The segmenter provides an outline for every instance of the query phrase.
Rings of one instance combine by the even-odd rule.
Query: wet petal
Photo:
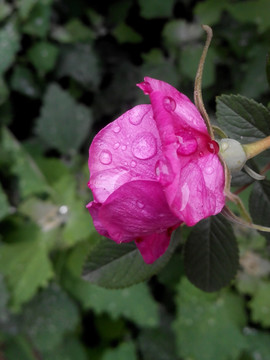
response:
[[[99,220],[103,226],[109,233],[109,237],[119,243],[125,241],[129,241],[144,237],[149,235],[161,233],[174,226],[180,224],[179,220],[171,211],[167,203],[162,187],[158,182],[138,180],[124,184],[111,194],[99,210]]]
[[[110,194],[126,182],[139,179],[152,180],[156,179],[155,170],[155,165],[161,153],[161,145],[159,135],[150,105],[138,105],[125,113],[116,120],[108,125],[97,134],[92,143],[89,150],[89,164],[90,176],[89,187],[93,190],[94,199],[99,202],[104,202]]]
[[[168,230],[158,234],[154,234],[142,237],[143,238],[137,239],[136,243],[137,247],[141,254],[144,260],[147,264],[151,264],[152,263],[165,253],[169,245],[172,231],[169,228]]]
[[[102,205],[102,204],[92,201],[86,207],[88,210],[93,219],[93,222],[96,229],[99,234],[106,237],[109,237],[109,235],[107,231],[103,226],[99,219],[99,211]]]

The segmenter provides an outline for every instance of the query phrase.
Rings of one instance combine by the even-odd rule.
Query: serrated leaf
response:
[[[51,9],[50,4],[46,4],[45,2],[40,1],[36,1],[36,3],[33,7],[28,17],[27,16],[27,21],[23,27],[22,29],[24,33],[34,36],[37,36],[43,38],[46,36],[49,30],[50,24]]]
[[[58,48],[54,45],[46,41],[47,42],[43,41],[37,43],[30,48],[27,54],[28,57],[30,61],[36,69],[40,75],[44,75],[48,72],[54,69],[54,68],[59,52]]]
[[[267,108],[253,100],[239,95],[223,95],[218,97],[217,98],[217,120],[223,130],[231,137],[241,142],[242,143],[253,142],[270,134],[270,113]]]
[[[48,88],[44,98],[40,116],[37,120],[36,131],[37,134],[49,148],[53,148],[58,150],[64,154],[78,150],[88,134],[91,122],[91,118],[89,109],[82,105],[77,104],[75,100],[65,91],[60,88],[57,84],[51,84]]]
[[[40,89],[37,83],[31,70],[26,67],[19,65],[18,64],[15,68],[11,78],[11,85],[12,89],[18,92],[31,98],[36,98],[40,96]]]
[[[261,181],[257,181],[253,186],[251,194],[249,200],[249,207],[250,213],[254,222],[259,225],[266,226],[270,227],[270,180],[265,180]],[[260,233],[267,238],[270,239],[269,233],[264,232]]]
[[[178,353],[181,358],[197,360],[202,360],[217,359],[221,360],[236,359],[247,346],[246,341],[242,332],[242,329],[246,321],[244,308],[242,298],[230,293],[210,294],[205,293],[197,289],[184,278],[179,285],[176,300],[177,315],[173,325],[174,330],[176,334]]]
[[[249,303],[249,306],[251,310],[251,317],[254,322],[258,323],[263,327],[268,328],[270,325],[270,311],[269,307],[270,299],[270,284],[265,282],[261,282],[258,287],[253,297]]]
[[[141,16],[144,18],[148,19],[159,18],[170,17],[172,14],[174,4],[175,0],[166,0],[168,1],[160,0],[148,0],[150,1],[139,0],[140,12]]]
[[[52,267],[47,255],[46,247],[37,239],[11,244],[6,244],[0,247],[0,270],[5,276],[10,293],[11,299],[11,305],[14,309],[18,309],[22,304],[28,300],[34,295],[38,288],[47,285],[49,279],[51,279],[53,275]]]
[[[128,360],[126,359],[133,360],[137,360],[136,351],[135,345],[131,342],[127,342],[127,343],[120,344],[118,347],[113,349],[107,350],[105,352],[101,358],[101,360],[116,360],[114,359],[121,360]]]
[[[20,196],[24,198],[28,196],[33,194],[44,193],[48,193],[49,191],[48,185],[43,175],[38,167],[34,161],[8,129],[4,128],[2,131],[2,145],[4,153],[10,161],[11,171],[18,179],[19,184]]]
[[[59,288],[56,284],[53,284],[36,295],[24,308],[24,310],[20,317],[21,331],[29,337],[36,348],[42,351],[47,351],[52,349],[56,346],[61,343],[64,335],[73,330],[77,325],[79,321],[79,313],[77,307],[64,291]]]
[[[142,258],[134,243],[124,243],[120,245],[106,238],[102,238],[98,244],[93,249],[88,257],[83,270],[83,278],[88,281],[97,285],[112,289],[130,286],[148,279],[153,275],[160,271],[164,267],[171,257],[178,244],[178,243],[180,237],[179,230],[174,233],[169,247],[163,256],[150,265],[145,263]]]
[[[226,8],[228,5],[228,1],[226,0],[214,1],[216,0],[208,0],[206,1],[197,3],[194,10],[195,14],[199,17],[201,23],[206,24],[210,26],[216,24],[219,20],[222,13]]]
[[[158,307],[155,301],[151,296],[146,284],[138,284],[128,288],[122,289],[105,289],[89,283],[70,274],[66,274],[64,279],[64,287],[82,304],[84,309],[92,309],[97,314],[109,314],[113,319],[117,319],[123,317],[141,326],[148,326],[150,327],[157,326],[159,320]]]
[[[18,32],[15,26],[12,22],[8,22],[0,31],[0,56],[1,60],[0,65],[0,75],[1,75],[11,66],[15,59],[15,56],[20,47],[20,37]]]
[[[93,48],[88,44],[75,44],[77,45],[70,46],[63,49],[59,62],[58,69],[58,75],[60,78],[65,76],[69,76],[87,88],[92,89],[97,89],[101,79],[101,71],[97,55]]]
[[[236,274],[238,267],[238,249],[235,237],[232,229],[230,225],[221,215],[217,215],[208,218],[202,221],[194,227],[185,245],[184,252],[184,259],[185,271],[188,278],[192,283],[202,290],[210,292],[216,291],[225,286],[231,281]]]
[[[142,38],[140,34],[138,33],[132,28],[126,24],[122,22],[122,23],[117,24],[113,31],[113,34],[117,40],[120,44],[127,43],[138,43],[142,41]]]
[[[17,0],[17,5],[19,16],[24,20],[26,20],[30,13],[33,8],[38,2],[44,4],[42,5],[47,5],[51,4],[53,0]]]

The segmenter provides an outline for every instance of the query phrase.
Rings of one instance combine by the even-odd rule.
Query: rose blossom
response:
[[[89,164],[90,176],[89,187],[93,193],[94,200],[87,205],[96,229],[100,234],[120,243],[134,240],[146,263],[152,263],[165,252],[169,244],[172,231],[184,222],[190,227],[205,218],[220,212],[225,204],[224,191],[224,171],[218,156],[218,145],[209,135],[204,121],[196,107],[187,97],[165,82],[147,77],[138,86],[150,97],[151,105],[136,105],[100,131],[93,140],[89,150]]]

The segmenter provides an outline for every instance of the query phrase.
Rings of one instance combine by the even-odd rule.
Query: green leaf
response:
[[[19,184],[20,195],[24,198],[28,196],[33,194],[44,193],[48,193],[49,191],[48,185],[43,175],[38,167],[34,161],[8,129],[4,128],[2,131],[2,145],[5,156],[9,159],[9,163],[11,167],[11,172],[18,178]]]
[[[173,360],[171,359],[178,360],[176,353],[175,339],[172,332],[168,329],[158,328],[160,329],[144,329],[140,332],[139,339],[139,346],[141,351],[143,355],[143,360]]]
[[[5,343],[5,349],[4,351],[5,359],[10,360],[20,359],[21,360],[36,360],[36,357],[32,348],[28,341],[22,336],[15,336],[17,337],[12,337],[8,339]]]
[[[7,322],[8,318],[8,312],[7,305],[8,307],[9,296],[8,291],[4,282],[4,279],[2,274],[0,274],[0,325]]]
[[[28,17],[27,16],[27,21],[23,27],[22,29],[24,33],[34,36],[39,36],[37,37],[45,38],[49,30],[50,24],[51,8],[49,4],[45,4],[40,1],[41,2],[36,1],[36,3],[32,9]]]
[[[267,80],[270,87],[270,52],[268,52],[267,57],[266,64],[266,68]]]
[[[141,326],[147,326],[152,327],[158,325],[159,317],[157,305],[151,296],[148,288],[146,284],[138,284],[128,288],[122,289],[105,289],[89,283],[74,276],[66,274],[64,280],[64,287],[82,304],[84,309],[92,309],[97,314],[109,314],[113,319],[117,319],[123,317]]]
[[[49,148],[53,148],[58,150],[64,154],[78,150],[88,134],[91,122],[91,117],[89,109],[82,105],[77,104],[73,98],[67,92],[63,90],[56,84],[51,84],[48,88],[44,98],[40,116],[37,120],[36,131],[37,134]]]
[[[8,22],[0,31],[0,59],[1,57],[0,66],[0,75],[1,75],[6,72],[13,63],[15,59],[15,56],[20,47],[20,37],[18,32],[13,22]]]
[[[70,34],[71,38],[72,38],[72,42],[88,42],[92,40],[93,40],[94,36],[93,32],[78,19],[71,19],[65,26],[65,28],[68,34]]]
[[[11,14],[12,10],[12,6],[9,4],[8,4],[4,1],[3,0],[0,4],[0,21],[4,20],[5,18]]]
[[[259,225],[266,226],[270,227],[270,220],[269,222],[270,216],[270,180],[264,180],[262,181],[257,181],[253,186],[251,194],[249,200],[249,207],[250,213],[254,222]],[[264,232],[260,233],[268,239],[270,239],[269,233]]]
[[[220,1],[212,0],[208,0],[206,1],[197,3],[194,10],[195,14],[199,17],[200,21],[200,23],[204,24],[208,24],[209,26],[214,25],[219,22],[222,12],[226,9],[228,5],[228,1],[226,0],[218,0]]]
[[[40,95],[40,89],[37,83],[31,70],[26,67],[19,65],[18,64],[15,68],[11,78],[11,85],[12,89],[18,92],[31,98],[38,98]]]
[[[101,358],[101,360],[116,360],[114,359],[121,360],[128,360],[126,359],[133,360],[137,360],[136,351],[134,344],[132,342],[128,342],[120,345],[117,348],[109,350],[106,350],[104,354]]]
[[[138,43],[142,41],[142,39],[141,35],[137,33],[134,29],[124,23],[120,23],[114,28],[113,33],[113,34],[117,40],[120,44],[127,43]]]
[[[72,46],[67,47],[63,50],[59,61],[58,70],[58,75],[60,78],[65,76],[69,76],[85,87],[91,89],[97,89],[101,79],[101,73],[98,58],[93,48],[88,44],[77,44]]]
[[[228,284],[236,274],[238,267],[238,249],[235,237],[231,225],[220,215],[213,216],[199,222],[193,229],[185,245],[184,252],[184,259],[185,271],[188,278],[192,283],[202,290],[210,292],[218,290]]]
[[[175,0],[166,0],[168,1],[160,0],[150,0],[146,1],[142,0],[139,0],[140,12],[141,16],[144,18],[148,19],[159,18],[170,17],[172,14]]]
[[[44,244],[37,239],[33,239],[32,241],[24,241],[19,243],[2,245],[0,248],[0,272],[2,272],[6,278],[7,284],[10,290],[11,300],[11,305],[14,309],[18,309],[20,305],[30,299],[35,293],[39,287],[46,286],[49,279],[51,279],[53,275],[51,264],[48,258],[46,249]]]
[[[1,182],[0,185],[0,221],[6,216],[10,213],[10,208],[8,200],[6,195],[2,187]]]
[[[259,32],[263,32],[267,30],[270,26],[270,20],[268,15],[270,12],[270,4],[268,0],[259,0],[255,1],[245,1],[244,3],[240,2],[231,4],[226,8],[230,13],[237,21],[245,23],[253,23],[258,25]]]
[[[178,351],[179,356],[186,359],[191,358],[195,360],[202,360],[217,359],[221,360],[236,359],[247,346],[246,341],[242,332],[242,329],[246,321],[242,298],[230,293],[212,294],[205,293],[197,289],[184,278],[179,285],[176,300],[177,315],[173,325],[175,331]]]
[[[252,321],[258,323],[263,327],[268,328],[270,325],[270,311],[269,307],[270,299],[270,284],[266,282],[261,282],[258,287],[252,299],[249,303],[249,306],[251,310],[251,315]]]
[[[55,65],[59,52],[58,48],[54,45],[48,42],[42,41],[44,42],[41,42],[37,43],[30,48],[27,54],[28,57],[30,61],[37,70],[42,76],[54,69]]]
[[[89,360],[89,358],[85,349],[78,339],[74,337],[69,336],[64,338],[64,341],[52,349],[48,351],[44,352],[42,352],[42,360]]]
[[[83,274],[83,278],[88,281],[97,285],[112,289],[130,286],[148,279],[153,275],[160,271],[168,262],[176,248],[177,247],[180,235],[179,234],[180,230],[177,230],[171,240],[170,246],[163,256],[150,265],[145,263],[142,258],[134,243],[122,243],[121,245],[117,244],[111,240],[103,238],[100,241],[93,249],[90,253],[84,266]]]
[[[269,332],[258,331],[258,329],[247,328],[246,333],[249,349],[249,353],[254,356],[252,358],[256,360],[256,356],[258,360],[267,360],[269,359],[270,347],[270,337]]]
[[[32,301],[25,306],[20,318],[21,329],[29,338],[36,348],[42,351],[47,351],[51,350],[56,346],[60,344],[65,334],[74,330],[79,321],[79,313],[77,307],[69,297],[55,284],[53,284],[36,295],[32,300]]]
[[[253,100],[239,95],[223,95],[218,97],[217,98],[217,120],[223,130],[231,137],[241,142],[242,143],[253,142],[264,137],[269,135],[270,131],[270,113],[267,108]]]
[[[16,3],[20,17],[24,20],[26,20],[34,7],[38,2],[44,5],[48,5],[52,3],[53,0],[17,0],[17,3]]]

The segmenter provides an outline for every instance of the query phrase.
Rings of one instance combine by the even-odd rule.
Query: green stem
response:
[[[250,159],[254,157],[264,151],[270,148],[270,136],[266,137],[253,143],[247,144],[242,145],[245,152],[247,156],[247,159]]]

